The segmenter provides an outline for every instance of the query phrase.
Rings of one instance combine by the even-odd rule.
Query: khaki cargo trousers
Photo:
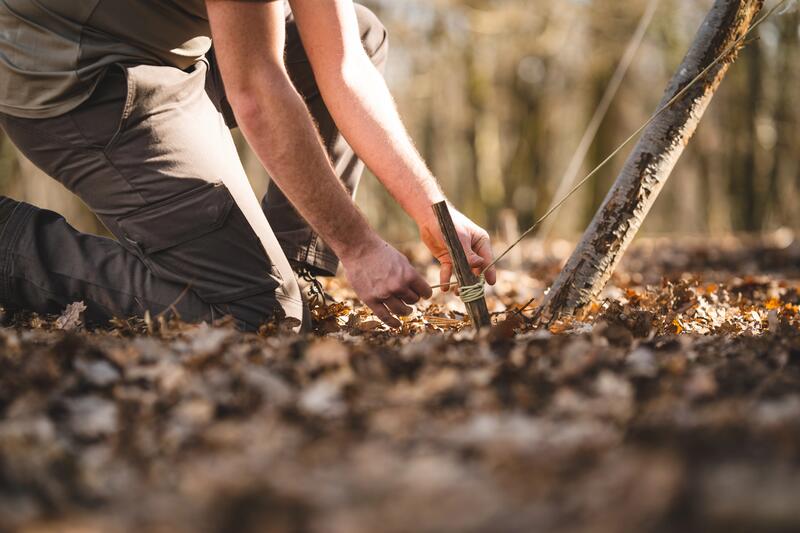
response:
[[[13,213],[0,234],[0,306],[56,314],[73,301],[84,300],[89,321],[104,322],[111,318],[175,312],[186,321],[211,320],[231,314],[243,329],[254,329],[277,313],[297,318],[303,317],[304,304],[286,259],[307,264],[319,273],[335,275],[339,260],[272,183],[262,203],[271,239],[255,233],[225,184],[246,178],[229,129],[236,126],[212,52],[187,72],[169,66],[125,65],[110,69],[89,100],[64,116],[33,120],[0,115],[0,125],[18,148],[36,165],[81,198],[117,239],[79,233],[56,213],[5,198],[0,203],[13,203]],[[353,193],[364,168],[338,131],[320,95],[291,14],[287,19],[286,65],[291,78],[314,117],[337,174]],[[386,31],[373,13],[361,6],[356,6],[363,44],[375,64],[383,68],[388,50]]]

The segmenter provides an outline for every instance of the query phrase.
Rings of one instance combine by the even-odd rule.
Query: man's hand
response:
[[[305,104],[292,84],[284,65],[285,21],[284,2],[237,2],[206,0],[215,48],[227,95],[244,136],[283,193],[340,258],[350,281],[360,298],[387,324],[398,327],[400,323],[390,312],[401,315],[411,312],[408,305],[431,296],[431,289],[403,256],[375,235],[336,176]],[[446,283],[453,269],[430,205],[444,199],[438,185],[414,147],[398,115],[388,87],[362,47],[353,0],[290,0],[301,36],[323,98],[336,123],[350,144],[414,220],[431,219],[432,224],[420,224],[426,243],[443,265],[442,278]],[[478,268],[491,262],[491,251],[486,233],[458,212],[452,215],[473,267]],[[489,271],[486,280],[494,284],[494,271]]]
[[[452,263],[430,205],[445,199],[438,184],[413,145],[399,116],[391,95],[383,79],[363,49],[352,0],[334,0],[323,2],[312,0],[290,0],[293,11],[322,96],[337,125],[349,143],[402,207],[418,223],[425,243],[442,264],[441,279],[446,284],[452,272]],[[492,254],[488,236],[485,231],[454,210],[453,218],[471,265],[478,270],[492,262]],[[494,268],[485,273],[489,284],[496,282]]]
[[[468,262],[476,274],[480,273],[485,267],[493,262],[494,258],[488,233],[454,208],[450,207],[452,218],[460,241],[465,251]],[[437,220],[431,210],[431,216],[423,220],[419,225],[420,233],[423,241],[440,264],[440,281],[443,285],[442,290],[446,292],[449,288],[450,279],[453,271],[453,263]],[[488,284],[493,285],[496,281],[496,271],[493,267],[484,273]]]
[[[358,210],[336,175],[305,104],[291,82],[284,65],[285,15],[282,2],[236,2],[209,0],[207,5],[216,51],[229,100],[244,136],[276,183],[301,214],[341,259],[350,280],[359,297],[387,324],[398,327],[400,323],[389,311],[402,315],[410,312],[409,304],[416,303],[421,296],[429,297],[432,291],[404,257],[378,237]],[[306,2],[304,20],[321,24],[327,12],[315,15],[317,8],[330,10],[336,2]],[[354,32],[351,28],[347,34],[360,47],[357,23]],[[354,19],[351,3],[347,14]]]
[[[394,315],[405,316],[411,313],[412,309],[408,304],[414,304],[422,298],[430,298],[432,291],[429,285],[411,265],[406,257],[382,240],[377,239],[357,253],[342,255],[341,260],[348,279],[360,299],[369,306],[378,318],[391,327],[398,327],[402,324]]]

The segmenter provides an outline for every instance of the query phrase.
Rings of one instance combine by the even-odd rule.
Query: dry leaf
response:
[[[55,328],[67,331],[72,331],[78,329],[82,323],[82,314],[87,308],[82,300],[68,305],[60,317],[55,321]]]

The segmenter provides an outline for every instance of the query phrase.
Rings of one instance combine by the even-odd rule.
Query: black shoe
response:
[[[337,302],[330,294],[326,293],[323,286],[317,277],[316,269],[305,263],[290,260],[290,264],[298,279],[300,285],[301,291],[305,292],[311,309],[327,306],[329,302],[332,304]]]

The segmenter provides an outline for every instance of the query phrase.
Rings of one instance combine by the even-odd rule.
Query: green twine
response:
[[[481,274],[477,283],[473,285],[468,285],[460,287],[459,291],[459,295],[462,301],[466,304],[480,300],[485,297],[485,276]]]

